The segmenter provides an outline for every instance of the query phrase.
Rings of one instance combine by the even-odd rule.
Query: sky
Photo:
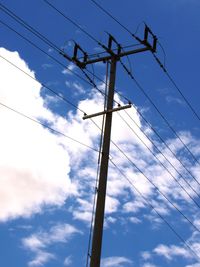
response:
[[[0,126],[0,228],[1,266],[8,267],[61,267],[68,266],[75,267],[86,266],[96,182],[98,175],[102,116],[89,120],[82,120],[84,113],[92,114],[103,110],[104,104],[107,64],[101,63],[88,66],[86,72],[94,83],[92,86],[79,68],[59,54],[59,50],[72,56],[75,41],[90,55],[105,52],[95,40],[107,46],[109,32],[124,47],[129,46],[133,49],[143,47],[134,38],[110,17],[101,10],[90,0],[59,1],[49,0],[51,4],[77,24],[73,24],[43,0],[25,1],[0,0]],[[139,0],[110,1],[95,0],[133,33],[142,39],[145,23],[147,24],[158,38],[159,43],[156,55],[165,66],[172,80],[165,74],[149,51],[122,58],[123,63],[131,72],[137,82],[130,78],[118,61],[115,90],[115,104],[126,105],[131,100],[132,108],[113,113],[110,157],[107,188],[101,267],[200,267],[200,141],[199,76],[200,4],[199,0]],[[17,22],[17,17],[33,28],[24,27]],[[14,20],[10,15],[10,10],[14,15]],[[34,35],[34,29],[40,37]]]

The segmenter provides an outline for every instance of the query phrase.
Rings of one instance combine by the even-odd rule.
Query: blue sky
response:
[[[54,267],[70,266],[75,267],[86,266],[86,262],[95,184],[97,172],[100,131],[90,120],[82,120],[82,111],[90,114],[103,110],[104,100],[102,95],[86,82],[71,73],[69,69],[86,79],[78,68],[64,59],[59,53],[2,11],[2,4],[42,34],[58,47],[71,55],[74,40],[90,54],[103,51],[99,46],[86,35],[54,10],[42,0],[22,1],[1,0],[0,7],[1,17],[0,26],[0,122],[1,126],[0,139],[0,230],[1,266],[10,267],[33,267],[37,266]],[[109,168],[101,267],[166,267],[170,266],[183,267],[200,267],[200,214],[199,210],[200,202],[200,140],[199,121],[149,52],[145,52],[122,59],[123,63],[132,70],[134,76],[177,134],[176,137],[152,105],[126,73],[119,62],[117,68],[116,90],[131,100],[133,107],[125,112],[121,111],[113,115],[112,140],[124,154],[119,151],[115,145],[111,143],[111,160]],[[195,111],[199,114],[199,31],[200,19],[199,14],[200,4],[198,0],[173,0],[107,1],[97,0],[101,5],[109,11],[132,32],[142,37],[145,22],[150,26],[164,48],[166,56],[159,45],[157,55],[162,62],[166,59],[166,68]],[[107,43],[107,32],[111,33],[123,46],[138,44],[128,33],[89,0],[60,1],[48,0],[103,44]],[[105,81],[106,64],[97,64],[87,69]],[[44,54],[5,25],[5,23],[44,51]],[[105,83],[94,78],[95,82],[100,90],[105,91]],[[115,100],[123,105],[128,103],[116,93]],[[94,120],[97,125],[101,126],[102,118],[98,117]],[[73,103],[77,109],[60,99],[64,98]],[[58,93],[60,97],[56,97],[48,88]],[[37,123],[30,118],[49,126],[49,128]],[[30,117],[26,118],[13,110]]]

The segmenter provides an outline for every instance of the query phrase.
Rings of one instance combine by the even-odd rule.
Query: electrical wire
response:
[[[177,178],[174,175],[164,164],[154,152],[148,146],[142,139],[125,119],[118,113],[117,113],[118,115],[121,119],[129,128],[140,141],[147,149],[159,163],[170,175],[173,179],[173,180],[177,182],[177,183],[181,188],[187,195],[196,205],[199,209],[200,207],[200,206],[196,201],[181,184]],[[182,175],[174,166],[166,157],[162,152],[147,135],[143,132],[142,132],[143,134],[157,150],[165,159],[170,165],[184,181],[200,199],[200,195],[197,192],[190,184]],[[136,127],[139,129],[140,129],[139,125],[135,122]]]
[[[121,60],[120,61],[122,65],[130,76],[131,75],[133,79],[136,83],[139,88],[142,89],[142,91],[151,103],[156,109],[167,124],[168,126],[173,132],[180,141],[187,151],[193,158],[199,165],[199,163],[197,159],[191,151],[186,145],[169,123],[166,119],[161,113],[153,102],[143,89],[141,87],[141,86],[131,74],[132,74],[125,66]],[[70,18],[64,14],[64,13],[59,10],[53,5],[46,0],[42,0],[48,4],[60,14],[86,34],[87,36],[105,49],[105,46],[104,46],[95,38],[89,33],[81,27]],[[106,10],[94,0],[90,0],[108,15],[113,19],[122,27],[127,31],[135,38],[138,40],[138,38],[128,30],[128,28],[123,25]],[[89,77],[90,81],[91,83],[92,81]],[[85,76],[87,77],[86,73]],[[94,75],[95,77],[97,76],[95,75]],[[130,100],[127,101],[130,102]],[[153,54],[155,57],[154,53]],[[89,72],[88,69],[87,71]],[[96,86],[95,88],[97,89]],[[94,83],[93,84],[94,86]]]
[[[198,228],[197,227],[197,229],[198,229]]]
[[[56,62],[58,64],[66,69],[80,79],[86,83],[90,85],[91,85],[88,81],[75,72],[59,61],[54,57],[38,46],[27,38],[11,27],[6,23],[1,20],[0,19],[0,23],[15,33],[27,42],[46,55]]]
[[[0,10],[2,11],[9,16],[19,23],[21,25],[24,27],[33,34],[42,40],[51,47],[58,52],[62,51],[60,49],[60,48],[53,43],[38,31],[31,26],[26,22],[18,16],[8,8],[0,2]]]
[[[189,153],[196,163],[200,164],[198,160],[194,154],[191,151],[188,147],[183,141],[182,139],[174,129],[163,114],[160,111],[156,105],[152,100],[148,94],[146,93],[144,89],[141,85],[136,79],[133,75],[124,64],[120,59],[120,62],[122,66],[127,73],[130,77],[135,83],[140,90],[146,98],[147,98],[154,108],[158,113],[170,129],[179,140],[184,147],[187,152]]]
[[[66,15],[53,5],[53,4],[46,0],[42,0],[53,9],[56,11],[62,16],[76,27],[83,32],[92,40],[98,43],[98,40],[95,38],[81,27],[80,25]]]
[[[174,86],[184,100],[185,102],[188,106],[197,119],[200,121],[200,117],[190,102],[182,92],[175,81],[169,73],[165,66],[161,63],[158,57],[153,53],[153,57],[157,60],[156,61],[164,72],[168,78]]]
[[[143,133],[146,137],[157,150],[165,159],[176,172],[184,181],[200,199],[200,195],[197,192],[183,176],[174,166],[167,158],[162,152],[147,135],[143,132]],[[146,146],[146,145],[142,140],[137,134],[134,130],[120,114],[118,114],[120,117],[128,126],[132,131],[138,138],[147,148],[149,150],[150,150],[148,146]],[[134,123],[137,127],[139,130],[140,128],[140,127],[130,116],[126,110],[123,111],[128,115],[128,116]],[[168,169],[167,169],[168,173],[173,177],[184,191],[186,190],[180,184],[171,172],[168,171]],[[151,151],[150,151],[155,158],[159,161],[162,166],[166,169],[166,168],[156,155]],[[186,169],[189,173],[192,178],[200,185],[200,184],[196,178]],[[130,69],[131,74],[132,72],[132,70],[131,63],[128,55],[127,58],[129,63]],[[165,52],[161,44],[159,43],[163,51],[165,58],[166,56]],[[199,207],[199,205],[196,201],[192,199],[198,207]],[[175,157],[177,156],[173,153]],[[187,195],[189,194],[187,193],[186,193]],[[190,196],[189,196],[190,198],[192,197]],[[184,166],[182,163],[181,164]]]
[[[100,9],[106,14],[110,17],[125,30],[138,41],[141,43],[141,40],[134,34],[125,26],[117,19],[109,12],[98,3],[96,1],[92,0],[89,0],[92,2]]]
[[[126,176],[122,170],[117,166],[111,158],[110,157],[110,161],[112,164],[118,171],[128,182],[131,186],[142,198],[145,202],[160,218],[170,229],[187,248],[191,253],[192,251],[193,256],[198,257],[196,258],[200,259],[199,255],[194,251],[191,247],[181,236],[167,220],[163,217],[151,203],[151,202],[147,200],[144,196],[137,188],[130,179],[130,178]]]
[[[0,105],[5,108],[10,110],[11,111],[12,111],[17,114],[33,122],[43,126],[44,127],[52,131],[57,134],[61,135],[68,139],[81,145],[94,151],[99,153],[99,150],[92,147],[81,142],[77,140],[72,137],[65,134],[39,121],[34,118],[31,117],[13,108],[1,102],[0,101]]]
[[[84,114],[86,114],[85,112],[73,103],[64,97],[62,95],[51,88],[43,83],[41,83],[42,87],[46,88],[48,90],[52,93],[57,97],[65,102],[71,106],[75,108]],[[38,83],[40,83],[37,79],[26,72],[15,64],[7,59],[1,55],[0,56],[1,58],[14,67],[23,73],[30,78]]]
[[[193,107],[189,100],[187,99],[178,86],[175,81],[171,76],[165,67],[165,59],[164,61],[164,65],[163,65],[155,54],[155,53],[152,52],[153,55],[156,60],[161,68],[162,68],[164,72],[172,83],[184,100],[185,102],[188,106],[197,119],[200,121],[200,117],[196,111]],[[109,12],[98,3],[94,0],[89,0],[92,2],[100,9],[111,18],[127,32],[132,36],[138,41],[141,43],[141,40],[134,34],[116,18]],[[161,44],[159,42],[159,46],[160,44],[162,50],[164,51],[164,50]],[[165,56],[165,51],[164,54]]]
[[[53,4],[46,0],[42,0],[62,16],[76,27],[84,33],[93,41],[102,47],[105,51],[101,53],[103,53],[107,52],[107,47],[100,42],[93,36],[87,31],[84,29],[77,23],[68,16],[61,11],[53,5]],[[97,77],[95,74],[91,73],[86,67],[86,71],[91,74],[100,81],[104,83],[105,83],[102,78]],[[136,46],[138,46],[138,44],[134,44],[136,45],[132,45],[124,47],[123,46],[123,50],[125,48]],[[130,103],[130,100],[123,96],[124,99]],[[101,54],[100,52],[98,55]],[[93,55],[95,55],[94,53]]]
[[[135,107],[134,107],[139,116],[141,117],[148,126],[165,146],[170,152],[173,156],[179,163],[180,165],[181,163],[181,167],[183,167],[186,172],[191,176],[196,183],[200,186],[200,183],[199,182],[189,170],[179,159],[173,151],[161,136],[149,122],[139,110]],[[124,111],[129,118],[131,120],[135,123],[134,119],[130,116],[128,112],[124,110]]]
[[[0,3],[0,9],[16,21],[22,26],[24,27],[36,36],[45,43],[47,44],[58,52],[62,54],[63,54],[63,51],[56,45],[38,31],[35,29],[9,9],[4,5]],[[1,23],[9,29],[14,32],[19,36],[32,45],[43,53],[45,54],[53,60],[60,65],[65,68],[80,79],[82,80],[88,84],[94,86],[94,84],[90,78],[85,73],[84,75],[88,78],[86,79],[82,78],[82,77],[72,70],[59,61],[51,55],[39,47],[27,38],[11,27],[6,23],[1,20],[0,19],[0,23]],[[98,78],[101,82],[105,83],[106,82],[102,79],[101,79],[94,74],[90,72],[90,71],[86,69],[86,70],[96,78]],[[93,38],[93,40],[103,47],[105,50],[105,46],[104,46],[97,41],[97,39]],[[130,100],[122,95],[120,96],[124,98],[124,99],[130,103]],[[79,29],[84,31],[85,33],[86,31],[80,27]],[[131,47],[134,45],[129,45],[131,46],[125,46],[127,47]],[[86,80],[89,79],[90,83]],[[100,94],[101,93],[103,92],[99,90]],[[75,25],[77,24],[72,22],[71,22]],[[85,72],[81,69],[84,74]],[[90,35],[89,32],[88,35]]]
[[[59,131],[54,129],[51,127],[49,127],[49,126],[42,123],[26,115],[25,114],[18,111],[17,110],[10,107],[0,102],[0,105],[16,113],[21,116],[41,125],[46,128],[50,129],[50,130],[67,138],[77,143],[82,145],[95,151],[95,152],[99,152],[98,150],[91,147],[87,145],[86,145],[79,141],[64,134]],[[181,212],[181,213],[184,217],[187,221],[188,220],[186,216]],[[196,230],[199,231],[198,228],[195,227]],[[170,227],[173,231],[174,233],[174,229]],[[174,207],[175,207],[173,203],[172,203]],[[185,244],[185,242],[183,239],[182,242],[183,240]],[[164,220],[165,222],[167,221],[165,220]],[[157,211],[156,213],[158,214]],[[176,234],[177,236],[177,233]]]
[[[138,172],[142,174],[145,179],[149,181],[149,182],[157,191],[166,201],[170,203],[170,204],[176,211],[182,215],[185,220],[187,220],[187,221],[194,229],[200,233],[200,229],[196,227],[196,225],[185,215],[184,214],[165,194],[152,182],[150,178],[148,178],[146,174],[129,158],[126,154],[115,142],[111,141],[111,142],[120,152],[133,166]]]
[[[43,53],[48,56],[53,60],[60,65],[65,68],[76,76],[80,79],[87,83],[88,84],[93,87],[99,92],[103,95],[105,95],[105,93],[97,87],[93,80],[92,80],[86,72],[86,71],[81,68],[81,72],[83,73],[86,78],[87,79],[85,79],[75,72],[66,66],[51,55],[42,49],[27,38],[25,37],[21,34],[15,30],[6,23],[1,20],[0,19],[0,23],[9,29],[14,32],[19,36],[25,40],[27,42],[36,48]],[[95,76],[97,75],[93,74],[94,77],[97,77]],[[119,103],[114,100],[118,105]],[[104,83],[106,82],[102,80]],[[92,73],[89,71],[88,71],[88,72]]]
[[[159,188],[147,177],[141,169],[137,167],[129,157],[124,153],[122,149],[120,149],[118,145],[111,140],[112,144],[116,147],[136,169],[148,180],[161,195],[170,203],[172,207],[184,217],[188,222],[189,223],[191,224],[196,231],[200,232],[200,230],[194,225],[190,219],[188,219],[188,217],[184,215],[182,211],[170,200],[169,199],[165,194],[161,192]],[[99,128],[96,123],[92,120],[95,125]]]
[[[6,107],[12,110],[22,116],[26,117],[31,120],[36,122],[44,126],[45,127],[46,127],[53,131],[61,134],[65,136],[65,135],[44,124],[40,123],[40,122],[33,119],[13,109],[7,106],[2,103],[0,103],[1,105]],[[112,140],[112,142],[124,156],[126,156],[127,159],[133,163],[136,168],[136,169],[141,171],[127,156],[119,147],[120,146],[117,146]],[[188,219],[187,218],[185,215],[183,215],[186,219],[187,220],[191,223],[192,222]],[[90,147],[87,148],[89,148],[94,149],[92,150],[99,151]],[[154,185],[159,191],[160,193],[160,190]],[[152,183],[146,176],[145,177]],[[75,140],[73,141],[77,141],[79,144],[79,141]],[[173,206],[174,206],[172,202],[170,202]],[[94,123],[95,125],[97,124],[95,123]],[[80,144],[82,144],[81,141]],[[167,198],[166,198],[167,200],[169,199]],[[98,125],[97,127],[99,128]]]

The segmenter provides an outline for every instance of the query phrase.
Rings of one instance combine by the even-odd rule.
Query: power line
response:
[[[111,158],[110,157],[110,161],[113,165],[118,171],[128,182],[133,188],[142,198],[149,207],[159,216],[161,220],[165,222],[165,223],[178,238],[181,242],[183,242],[188,249],[195,257],[199,258],[198,254],[194,251],[191,247],[182,237],[174,228],[157,210],[151,203],[151,202],[147,200],[144,196],[137,188],[130,179],[131,178],[128,178],[120,168],[115,164]]]
[[[40,124],[45,127],[49,129],[66,137],[70,139],[75,142],[76,142],[93,150],[97,152],[99,151],[86,145],[80,142],[79,141],[72,138],[46,125],[34,119],[29,117],[22,113],[18,111],[13,109],[13,108],[7,106],[2,103],[0,103],[3,106],[22,116],[39,124]],[[144,173],[138,168],[118,146],[113,142],[112,142],[125,157],[135,166],[137,170],[139,170],[144,176]],[[182,214],[182,213],[176,206],[176,208],[184,217],[187,220],[192,224],[192,223],[186,216]],[[149,181],[155,186],[160,193],[164,196],[160,191],[149,179],[149,178],[145,176],[148,180]],[[173,203],[166,197],[165,198],[175,207]],[[98,125],[97,127],[99,128]],[[33,78],[32,76],[31,78]],[[196,229],[198,229],[197,227]]]
[[[156,135],[165,146],[170,152],[173,156],[181,165],[188,174],[195,180],[198,185],[200,185],[200,183],[199,182],[189,170],[179,159],[173,151],[161,136],[149,122],[139,110],[134,107],[137,112],[139,115]],[[125,111],[125,112],[130,119],[135,123],[135,122],[131,116],[130,116],[128,112]]]
[[[24,27],[33,34],[42,40],[47,44],[58,52],[60,52],[61,51],[59,47],[54,44],[48,39],[38,31],[31,26],[26,22],[9,9],[4,5],[1,2],[0,5],[0,9],[9,16],[11,17],[21,25]]]
[[[66,135],[59,131],[54,129],[51,127],[40,122],[39,121],[28,116],[23,113],[20,112],[15,109],[12,108],[0,102],[0,105],[16,113],[21,116],[43,126],[44,127],[50,130],[67,138],[75,142],[92,150],[96,152],[99,152],[99,150],[93,148],[71,137]],[[191,223],[196,230],[199,231],[185,215],[176,207],[176,208],[187,221]],[[168,200],[168,202],[170,202],[175,208],[175,206],[172,202]],[[170,227],[173,232],[175,232],[175,230],[174,229]],[[181,240],[186,244],[184,240],[182,238]],[[118,149],[120,148],[117,145]],[[151,206],[153,209],[152,203]],[[157,188],[155,185],[153,186]],[[121,148],[120,151],[122,152]],[[123,154],[125,155],[124,151]],[[167,221],[165,220],[164,220],[165,222]],[[138,167],[137,169],[139,170]],[[152,181],[151,183],[153,184]],[[163,193],[162,195],[164,196]],[[165,198],[167,199],[166,196]],[[157,211],[156,213],[158,214]],[[176,234],[178,237],[177,233]],[[154,209],[155,211],[155,208]],[[179,237],[180,239],[180,236]]]
[[[111,141],[118,149],[135,167],[135,168],[143,174],[146,178],[157,190],[174,208],[189,222],[196,230],[200,232],[200,230],[190,221],[192,220],[190,220],[177,208],[178,207],[174,205],[165,194],[163,194],[155,184],[140,170],[127,156],[113,141]]]
[[[64,52],[53,43],[43,35],[27,23],[14,13],[6,7],[0,3],[0,9],[4,12],[9,16],[11,17],[16,21],[22,26],[35,35],[40,39],[58,52],[62,54]],[[91,86],[94,86],[94,84],[92,80],[88,77],[86,73],[82,68],[81,70],[83,73],[87,78],[87,79],[82,78],[80,75],[73,71],[48,53],[35,44],[27,38],[15,30],[6,23],[1,20],[0,19],[0,23],[1,23],[26,41],[45,54],[55,61],[57,63],[68,70],[69,71],[85,82]],[[96,87],[95,88],[102,94],[104,94],[101,90]],[[90,82],[87,81],[89,80]]]
[[[100,9],[110,17],[125,30],[130,34],[131,34],[131,36],[135,38],[135,39],[141,43],[141,40],[134,34],[125,26],[117,19],[109,12],[98,3],[96,1],[92,0],[89,0],[92,2]]]
[[[135,132],[131,127],[132,126],[128,125],[127,121],[126,121],[118,114],[124,121],[132,130],[147,148],[152,154],[160,163],[167,171],[172,177],[179,185],[183,190],[193,201],[196,205],[200,208],[199,204],[197,203],[193,197],[191,197],[191,196],[179,182],[176,178],[166,167],[158,158],[145,144],[141,139]],[[195,194],[199,197],[199,194],[197,192],[189,183],[182,175],[174,166],[158,148],[150,139],[146,134],[145,135],[157,149],[169,163],[176,171],[182,178],[188,186],[192,189]],[[198,182],[195,177],[193,178]],[[126,114],[128,113],[125,110]],[[190,173],[189,171],[190,175],[193,175]],[[96,86],[95,83],[94,86]],[[134,123],[136,124],[135,121]],[[139,129],[138,125],[137,126]]]
[[[193,201],[198,207],[200,207],[198,203],[197,203],[193,197],[191,197],[191,196],[179,182],[173,174],[167,169],[165,165],[161,162],[155,154],[151,152],[157,160],[159,160],[160,164],[162,164],[163,167],[169,172],[172,177],[179,185],[183,190]],[[195,192],[198,197],[199,195],[196,190],[192,187],[182,175],[180,172],[178,172],[179,174],[187,184],[193,191],[194,192]],[[173,168],[177,171],[175,167],[173,165],[169,160],[167,160]],[[165,158],[166,159],[167,159],[166,156],[164,156],[163,152],[162,154]],[[96,86],[95,83],[94,86]],[[127,123],[126,120],[125,122]],[[147,148],[149,149],[148,146]],[[159,151],[161,152],[160,149]],[[197,181],[195,178],[194,179]]]
[[[85,112],[77,106],[70,101],[68,100],[59,93],[54,90],[48,86],[43,83],[41,83],[42,87],[46,88],[48,90],[54,94],[55,96],[59,98],[65,102],[78,110],[84,114],[85,114]],[[39,83],[40,83],[37,79],[26,72],[15,64],[7,59],[1,55],[0,56],[1,58],[14,67],[26,75],[33,80]]]
[[[67,67],[62,63],[45,51],[38,46],[27,38],[25,37],[21,34],[15,30],[6,23],[1,20],[0,19],[0,23],[1,23],[6,27],[17,34],[19,36],[29,43],[30,44],[49,57],[53,60],[60,65],[65,68],[76,76],[80,79],[82,80],[91,86],[92,86],[99,92],[103,95],[105,96],[105,93],[99,89],[93,81],[83,69],[81,69],[82,72],[87,79],[85,79],[75,72],[69,68]],[[115,101],[118,105],[119,103]],[[103,80],[102,81],[105,83]]]
[[[163,65],[157,56],[153,53],[153,56],[158,64],[164,72],[174,86],[177,90],[188,106],[192,112],[196,117],[200,122],[200,117],[193,107],[189,100],[187,99],[180,89],[175,81],[169,73],[165,66]]]
[[[39,121],[31,117],[30,117],[23,113],[9,106],[4,104],[5,103],[0,102],[0,104],[1,106],[6,108],[27,119],[31,121],[41,125],[46,128],[52,131],[57,134],[59,134],[70,140],[79,144],[94,151],[99,153],[99,150],[96,149],[77,140],[72,137],[65,134]]]
[[[56,11],[62,16],[76,27],[87,35],[90,39],[94,41],[98,44],[101,45],[96,38],[95,38],[85,30],[77,23],[62,12],[51,3],[49,1],[45,0],[43,0],[44,2]]]
[[[156,53],[152,53],[157,62],[172,83],[184,100],[192,112],[199,121],[200,121],[200,117],[193,107],[189,100],[187,99],[178,86],[175,81],[169,73],[164,65],[163,65],[155,54]],[[98,3],[94,0],[89,0],[92,2],[100,9],[106,14],[119,25],[127,32],[138,41],[141,43],[141,40],[131,32],[128,28],[129,27],[124,26],[120,21],[104,8]],[[164,50],[161,44],[159,43],[163,51],[164,51]],[[164,53],[165,56],[165,51]]]
[[[181,188],[189,197],[196,205],[199,209],[200,207],[200,206],[196,201],[181,184],[178,180],[172,173],[164,164],[152,150],[146,144],[142,139],[135,131],[125,119],[118,113],[118,115],[125,123],[131,130],[134,134],[141,142],[153,156],[159,163],[170,175],[177,183]],[[170,165],[180,176],[195,194],[199,197],[200,197],[196,190],[192,187],[189,183],[182,175],[174,166],[166,157],[162,152],[151,140],[144,132],[142,132],[151,143],[157,150],[167,161]],[[139,130],[140,128],[136,122],[135,124]]]
[[[6,23],[1,20],[0,19],[0,23],[9,29],[14,32],[23,39],[30,44],[46,55],[56,62],[56,63],[60,65],[76,76],[80,79],[85,82],[91,86],[91,84],[85,79],[75,72],[59,61],[54,57],[42,49],[34,43],[14,29],[11,27]],[[52,45],[51,47],[53,48]]]
[[[182,139],[177,133],[171,125],[166,118],[160,111],[156,105],[152,100],[148,94],[146,93],[144,89],[141,85],[136,79],[133,75],[128,69],[122,61],[120,59],[121,65],[122,65],[124,69],[133,81],[134,81],[137,86],[149,101],[152,105],[154,108],[165,122],[168,126],[170,129],[179,140],[187,151],[192,157],[195,161],[196,162],[200,165],[200,164],[197,158],[196,157],[187,146],[183,141]]]
[[[48,2],[49,1],[43,0],[47,3],[58,12],[63,14],[60,14],[65,17],[67,18],[65,19],[67,19],[77,27],[83,31],[83,32],[89,36],[90,36],[90,38],[94,40],[94,41],[99,43],[96,38],[95,38],[81,27],[76,23],[74,23],[74,21],[70,19],[64,14],[61,12],[54,6]],[[102,92],[100,89],[99,91],[97,87],[85,72],[83,70],[83,72],[87,79],[88,78],[90,82],[90,84],[92,84],[101,94]],[[45,38],[49,43],[53,44],[54,47],[55,45],[46,38]],[[29,26],[30,27],[34,30],[30,25]],[[23,23],[26,23],[23,21],[22,19]],[[102,80],[101,80],[101,81],[105,82]],[[40,32],[39,34],[41,35]]]
[[[59,14],[65,18],[68,21],[85,34],[93,41],[102,47],[105,51],[97,54],[92,54],[91,56],[97,55],[99,55],[107,52],[107,47],[97,40],[94,36],[84,29],[77,23],[68,16],[61,11],[51,3],[49,1],[45,0],[42,0],[47,4]],[[105,83],[105,81],[97,76],[86,68],[86,71],[91,74],[100,81],[104,83]],[[118,94],[122,97],[127,101],[130,102],[130,100],[129,99],[118,92]],[[131,45],[123,47],[122,49],[128,48],[136,46],[138,46],[138,44],[134,44],[136,45]],[[81,69],[84,74],[93,84],[94,87],[94,83],[93,82],[85,72],[83,72],[83,69]],[[117,92],[116,88],[115,91],[116,92]],[[89,54],[88,57],[90,57],[90,56]],[[114,48],[113,51],[115,50]]]
[[[82,68],[81,70],[83,74],[84,74],[87,79],[82,78],[81,76],[66,66],[51,55],[42,49],[27,38],[15,30],[6,23],[1,20],[0,19],[0,23],[1,23],[6,27],[17,34],[19,36],[46,55],[60,65],[65,68],[79,78],[88,84],[94,86],[96,90],[100,92],[101,94],[105,95],[95,84],[92,80]],[[63,51],[56,45],[38,31],[31,26],[10,10],[4,5],[0,3],[0,9],[15,20],[16,21],[22,26],[24,27],[39,38],[40,39],[58,52],[62,54],[63,54]],[[86,34],[89,36],[93,36],[90,34],[82,28],[71,19],[68,20],[72,23]],[[106,47],[99,42],[95,38],[91,38],[105,49]],[[122,97],[127,101],[130,102],[130,100],[129,99],[118,92],[118,94]],[[104,83],[103,79],[101,79],[94,74],[93,75],[100,81]],[[90,70],[85,69],[90,73],[91,74]],[[132,47],[132,45],[130,46],[125,46],[128,47]],[[42,1],[49,2],[45,0],[44,0]],[[118,105],[119,103],[115,101]],[[52,3],[51,6],[53,7]],[[55,9],[58,11],[56,8]]]
[[[166,119],[161,113],[153,102],[140,85],[133,76],[132,74],[126,67],[121,60],[120,61],[122,65],[130,76],[132,76],[133,79],[136,83],[139,88],[143,90],[142,91],[151,103],[156,109],[167,124],[168,126],[178,138],[182,144],[189,153],[198,164],[199,164],[198,160],[197,159],[191,151],[186,145],[176,132],[169,123]],[[81,27],[75,22],[70,18],[64,14],[64,13],[59,10],[53,5],[46,0],[42,0],[45,2],[55,10],[61,15],[69,21],[75,26],[77,27],[83,32],[91,39],[99,45],[105,49],[107,48],[103,45],[95,38],[89,33]],[[94,0],[90,0],[114,20],[122,27],[127,31],[135,38],[139,41],[141,42],[141,40],[139,39],[133,34],[129,31],[127,27],[126,27],[122,24],[115,18],[106,10]],[[83,73],[85,74],[86,78],[89,78],[90,82],[95,86],[95,84],[84,71]],[[93,74],[96,78],[98,78],[97,76]],[[104,82],[102,79],[100,80]],[[98,89],[97,88],[97,87],[94,88]]]
[[[169,202],[172,207],[183,216],[194,229],[200,233],[200,229],[197,228],[189,218],[185,215],[184,214],[164,193],[154,184],[140,168],[129,158],[126,154],[115,142],[111,141],[114,146],[119,150],[121,154],[123,154],[125,158],[129,161],[138,172],[142,174],[144,178],[148,180],[151,185],[156,189],[159,194],[163,196],[163,198]]]

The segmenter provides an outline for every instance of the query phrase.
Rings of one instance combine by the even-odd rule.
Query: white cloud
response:
[[[45,205],[62,205],[67,197],[74,191],[69,178],[70,167],[69,156],[61,144],[59,137],[43,127],[32,122],[5,108],[0,105],[0,118],[1,132],[0,145],[1,149],[0,154],[0,207],[1,211],[0,216],[0,221],[3,221],[21,216],[29,216],[36,212],[40,212]],[[40,95],[41,85],[28,77],[5,61],[1,58],[0,63],[1,78],[0,87],[0,96],[1,102],[29,116],[51,123],[57,118],[49,109],[44,106],[44,101]],[[34,72],[30,71],[26,63],[22,60],[17,52],[10,52],[5,49],[1,48],[0,54],[18,66],[34,78]]]
[[[151,263],[146,263],[141,267],[157,267],[157,266]]]
[[[138,224],[142,223],[142,221],[136,217],[131,217],[130,216],[129,221],[134,224]]]
[[[173,97],[171,96],[167,96],[166,99],[166,100],[170,105],[172,103],[181,105],[185,105],[185,101],[184,103],[180,98]]]
[[[46,252],[42,251],[37,251],[37,253],[34,259],[29,262],[28,265],[30,267],[38,266],[42,266],[51,260],[55,259],[55,256],[51,253]]]
[[[52,133],[40,126],[36,126],[11,112],[1,109],[0,117],[2,128],[2,137],[0,141],[1,149],[0,155],[1,199],[0,204],[1,211],[0,219],[5,220],[22,216],[29,216],[35,212],[41,211],[44,205],[62,205],[67,197],[71,194],[77,194],[69,210],[74,218],[88,223],[91,219],[91,215],[95,182],[98,153],[91,151],[84,147],[71,142],[67,139]],[[101,133],[90,120],[82,120],[83,115],[80,111],[67,113],[67,119],[54,114],[45,106],[40,94],[41,85],[30,80],[30,79],[2,63],[2,87],[0,91],[2,101],[32,116],[46,121],[58,130],[92,147],[96,147]],[[115,113],[113,119],[112,138],[126,154],[163,193],[178,206],[180,200],[185,204],[181,206],[182,210],[189,207],[194,208],[180,188],[169,175],[156,161],[133,133]],[[107,225],[118,222],[115,217],[116,212],[127,213],[127,221],[134,212],[133,223],[138,223],[137,214],[142,210],[144,219],[161,221],[156,214],[152,213],[144,200],[117,171],[110,162],[107,191],[106,208],[106,216],[113,219],[107,219]],[[158,193],[155,189],[144,177],[118,150],[115,146],[111,143],[111,158],[142,194],[162,215],[169,216],[172,208]],[[123,111],[119,112],[126,119],[149,148],[154,149],[148,139],[144,136],[144,132],[150,136],[154,137],[150,129],[142,125],[141,119],[134,107],[126,111],[140,128],[136,127]],[[78,106],[88,114],[103,110],[103,96],[91,89],[91,93],[86,99],[79,102]],[[175,153],[181,155],[185,165],[192,170],[197,178],[200,170],[196,164],[192,166],[183,153],[183,145],[176,139],[171,139],[166,141]],[[153,252],[166,257],[178,256],[185,257],[184,251],[178,247],[159,247]],[[10,53],[2,50],[6,57],[10,57],[20,66],[32,75],[34,75],[16,53]],[[183,132],[181,136],[187,144],[194,149],[199,146],[199,141],[194,139],[189,133]],[[37,235],[29,239],[30,245],[43,251],[48,244],[40,240]],[[159,148],[170,157],[170,161],[176,166],[181,173],[185,174],[184,171],[164,146],[157,141]],[[116,264],[123,264],[122,258],[116,257],[107,259],[107,264],[112,260],[116,260]],[[93,120],[101,127],[102,116]],[[165,165],[165,160],[160,154],[154,151]],[[178,174],[173,171],[174,177],[179,178]],[[117,101],[122,103],[119,97],[115,96]],[[192,184],[192,179],[187,176],[188,181]],[[194,188],[199,190],[198,186],[194,183]]]
[[[65,80],[65,85],[69,88],[70,88],[73,95],[76,96],[83,94],[87,93],[86,92],[85,88],[80,83],[76,81],[75,82],[71,82],[67,80],[66,82]]]
[[[82,233],[78,229],[71,225],[67,224],[57,224],[53,226],[52,226],[48,232],[46,231],[40,231],[31,235],[28,237],[22,239],[22,243],[24,248],[30,251],[34,254],[34,258],[27,264],[30,266],[41,266],[53,259],[56,259],[56,255],[55,255],[46,251],[51,246],[58,243],[66,243],[76,234],[80,234]],[[66,257],[64,264],[65,266],[69,266],[69,263],[71,259],[69,256],[67,259]]]
[[[45,71],[46,70],[53,67],[53,65],[48,63],[44,63],[43,65],[42,63],[42,67]]]
[[[146,251],[142,251],[144,252],[141,252],[141,255],[142,259],[146,261],[147,260],[151,259],[152,256],[150,252]]]
[[[84,94],[85,93],[85,89],[84,88],[81,84],[77,82],[73,82],[72,85],[76,90],[76,93],[79,94]]]
[[[73,75],[73,72],[76,67],[77,66],[73,63],[71,63],[67,66],[68,67],[61,72],[65,75]]]
[[[189,252],[186,248],[174,245],[169,246],[161,244],[154,249],[154,251],[157,255],[162,256],[169,260],[171,260],[175,257],[179,256],[187,259],[191,258],[191,252]]]
[[[71,266],[72,262],[72,258],[73,257],[69,256],[65,258],[64,262],[64,266]]]
[[[110,257],[102,259],[101,264],[102,267],[121,267],[129,265],[131,266],[133,263],[130,259],[123,257],[118,257],[114,256],[116,257]]]
[[[196,264],[191,264],[184,267],[200,267],[200,263],[194,263]]]

